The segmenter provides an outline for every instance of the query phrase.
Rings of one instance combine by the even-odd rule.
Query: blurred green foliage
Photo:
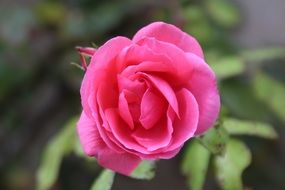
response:
[[[276,132],[272,126],[268,124],[259,122],[247,121],[240,120],[232,118],[226,118],[223,122],[223,124],[226,130],[229,134],[236,135],[245,135],[258,136],[264,138],[272,139],[276,139],[278,136]]]
[[[110,190],[112,186],[115,175],[115,173],[110,170],[104,169],[106,170],[103,170],[99,177],[98,177],[96,181],[95,179],[94,185],[93,183],[90,190]]]
[[[37,189],[39,190],[43,190],[50,189],[50,188],[55,182],[58,176],[60,165],[62,160],[64,156],[68,154],[72,151],[74,150],[76,140],[76,133],[75,126],[78,119],[78,117],[75,117],[70,120],[59,133],[48,142],[47,146],[44,150],[41,163],[37,173]]]
[[[198,138],[198,139],[202,145],[204,145],[211,153],[219,155],[223,155],[225,151],[225,147],[229,138],[227,131],[226,131],[222,125],[218,124],[214,127],[213,127],[210,129],[203,135],[199,137]]]
[[[131,177],[137,179],[144,179],[148,180],[152,179],[155,175],[155,162],[153,161],[143,160],[145,161],[142,161],[136,169],[132,172]]]
[[[259,72],[254,76],[253,83],[256,95],[268,105],[284,122],[285,120],[285,103],[284,99],[285,95],[285,86],[279,82],[273,79],[265,74]]]
[[[188,186],[193,190],[199,190],[203,189],[204,183],[210,160],[210,155],[211,157],[210,151],[202,145],[196,140],[191,141],[191,146],[188,146],[185,152],[185,154],[182,161],[181,169],[183,173],[187,178]]]
[[[99,167],[84,156],[76,136],[74,115],[79,115],[80,109],[79,90],[83,72],[68,63],[80,61],[74,47],[78,45],[90,47],[92,43],[101,44],[108,39],[117,35],[131,36],[142,26],[157,19],[175,24],[198,39],[204,50],[207,62],[214,70],[217,75],[223,106],[220,120],[215,127],[202,136],[190,141],[182,151],[181,171],[189,188],[194,190],[205,189],[223,189],[227,190],[242,189],[248,186],[257,189],[285,189],[284,179],[285,173],[275,168],[285,168],[282,153],[284,142],[276,137],[284,136],[285,112],[285,82],[284,73],[285,47],[261,47],[254,49],[241,49],[232,42],[230,34],[243,19],[237,7],[228,0],[179,1],[171,0],[146,1],[126,0],[119,1],[113,0],[98,0],[65,1],[47,0],[20,4],[6,4],[0,7],[0,118],[0,189],[100,189],[111,189],[115,174],[108,170],[103,170]],[[131,176],[137,179],[152,179],[155,175],[155,162],[144,161]],[[210,185],[212,179],[216,179],[215,185]],[[263,179],[267,186],[263,185],[259,178]],[[79,168],[74,169],[78,164]]]
[[[240,189],[244,189],[241,177],[242,176],[242,172],[244,171],[246,167],[248,167],[251,161],[251,154],[249,150],[245,144],[242,141],[238,140],[232,139],[227,143],[225,155],[221,156],[217,156],[214,161],[216,170],[216,175],[219,183],[222,189],[229,190]]]

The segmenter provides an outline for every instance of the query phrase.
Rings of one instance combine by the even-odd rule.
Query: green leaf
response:
[[[153,161],[143,160],[145,161],[142,161],[136,169],[132,172],[131,176],[132,178],[141,179],[145,179],[149,180],[153,178],[155,175],[155,162]]]
[[[259,72],[254,78],[253,83],[255,91],[258,97],[264,101],[284,122],[285,120],[285,103],[284,99],[285,95],[285,86],[281,83],[276,80],[273,79],[263,73]]]
[[[90,189],[91,190],[110,190],[112,186],[114,179],[115,173],[113,171],[106,169],[104,169],[101,173],[100,175],[95,181],[92,185]]]
[[[242,174],[246,167],[248,167],[251,161],[251,154],[249,150],[244,143],[238,140],[234,139],[230,139],[228,143],[227,142],[226,150],[225,154],[222,156],[216,156],[214,160],[216,176],[220,186],[225,190],[242,190],[243,188],[242,178]]]
[[[274,139],[278,137],[278,136],[273,127],[270,125],[266,123],[249,121],[240,120],[232,118],[228,118],[223,121],[223,125],[228,132],[229,134],[238,135],[250,135],[257,136],[265,138]]]
[[[232,77],[241,74],[245,71],[245,65],[241,58],[240,58],[236,56],[226,56],[228,57],[223,57],[214,61],[215,60],[211,61],[211,60],[208,61],[214,71],[219,79],[222,79]]]
[[[69,153],[73,150],[76,136],[75,128],[76,122],[78,118],[76,117],[77,118],[72,118],[56,136],[51,139],[45,148],[43,152],[42,158],[36,177],[36,185],[38,190],[45,190],[49,189],[53,185],[57,178],[61,162],[64,156],[64,155]]]
[[[206,175],[210,157],[210,152],[196,140],[193,140],[188,146],[182,161],[182,173],[187,176],[187,178],[188,184],[191,190],[202,190]]]
[[[223,154],[225,150],[226,142],[227,142],[229,137],[228,136],[227,131],[220,125],[216,125],[216,126],[210,129],[203,135],[197,138],[200,142],[203,145],[214,154]]]
[[[232,27],[236,25],[240,20],[240,17],[238,9],[230,2],[226,0],[209,0],[207,1],[206,2],[206,7],[212,19],[222,26],[227,27]]]

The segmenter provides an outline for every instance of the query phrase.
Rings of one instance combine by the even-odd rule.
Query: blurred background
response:
[[[118,35],[132,37],[137,30],[148,23],[160,20],[175,24],[198,39],[204,49],[207,61],[216,72],[219,79],[219,85],[223,106],[223,111],[226,115],[237,118],[270,123],[274,127],[280,137],[276,140],[267,140],[256,137],[240,137],[249,147],[253,155],[252,162],[243,175],[244,184],[249,189],[285,189],[285,21],[285,0],[277,0],[145,0],[65,0],[61,1],[51,0],[0,0],[0,190],[26,190],[35,189],[37,172],[42,159],[51,160],[57,163],[50,166],[53,171],[44,176],[47,184],[53,182],[50,189],[58,190],[88,189],[101,169],[93,159],[87,160],[75,153],[59,154],[54,150],[42,152],[70,119],[78,116],[81,110],[79,90],[84,72],[70,63],[80,62],[75,46],[89,46],[93,43],[99,46],[107,40]],[[188,190],[186,179],[181,173],[180,168],[183,151],[173,159],[158,162],[156,178],[148,182],[117,175],[114,182],[113,190],[173,189]],[[204,187],[210,190],[219,189],[210,168]],[[75,141],[76,135],[70,140]]]

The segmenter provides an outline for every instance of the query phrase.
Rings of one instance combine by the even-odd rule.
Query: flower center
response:
[[[139,76],[132,80],[127,78],[119,77],[119,91],[120,93],[118,106],[119,108],[119,113],[121,117],[128,125],[132,129],[138,126],[148,129],[153,128],[160,119],[165,111],[167,106],[167,102],[163,96],[152,86],[149,83],[144,77]]]

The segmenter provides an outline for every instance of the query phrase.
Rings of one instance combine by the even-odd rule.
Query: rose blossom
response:
[[[213,125],[217,118],[220,107],[220,99],[214,74],[210,67],[205,63],[203,52],[198,42],[191,36],[183,32],[175,26],[161,22],[155,22],[143,28],[136,33],[132,40],[124,37],[114,37],[95,51],[90,48],[80,49],[91,56],[91,60],[84,77],[81,88],[81,97],[83,109],[80,119],[77,124],[78,134],[85,153],[96,158],[99,164],[122,174],[129,175],[143,159],[153,160],[160,159],[169,159],[176,155],[188,139],[203,133]]]

